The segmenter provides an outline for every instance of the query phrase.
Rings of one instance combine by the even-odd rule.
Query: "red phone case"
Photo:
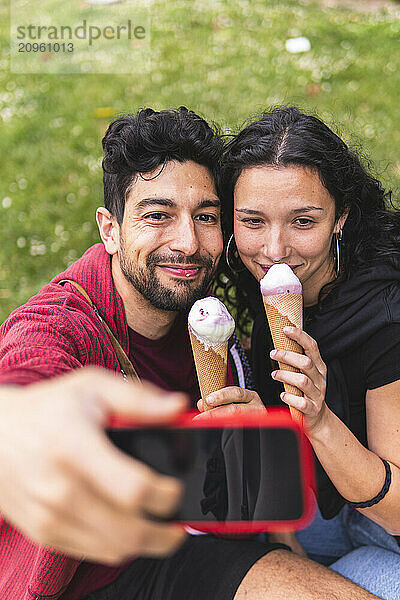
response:
[[[200,414],[196,411],[186,412],[167,424],[149,424],[143,425],[132,419],[116,415],[110,416],[107,427],[121,429],[172,428],[176,429],[227,428],[235,427],[252,428],[282,428],[292,430],[297,437],[298,443],[300,468],[303,485],[303,513],[300,518],[294,520],[278,521],[228,521],[224,522],[212,521],[178,521],[186,527],[200,532],[215,533],[249,533],[283,531],[292,531],[306,527],[313,518],[315,511],[315,485],[313,456],[311,446],[302,428],[292,419],[288,410],[280,408],[271,407],[264,413],[255,412],[244,415],[233,415],[229,417],[214,416],[211,412],[206,414],[210,417],[192,421],[193,417]]]

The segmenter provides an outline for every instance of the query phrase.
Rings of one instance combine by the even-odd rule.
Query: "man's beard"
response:
[[[155,308],[167,311],[188,311],[195,301],[206,295],[214,273],[214,265],[211,257],[202,257],[198,252],[188,260],[183,257],[174,255],[165,255],[150,253],[146,260],[146,268],[135,267],[125,251],[125,245],[121,239],[119,256],[120,268],[127,281]],[[182,265],[196,265],[203,268],[203,276],[201,282],[195,286],[193,280],[177,279],[173,288],[167,287],[160,282],[157,275],[155,266],[159,264]]]

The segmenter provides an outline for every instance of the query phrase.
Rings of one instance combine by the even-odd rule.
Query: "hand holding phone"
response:
[[[292,530],[304,527],[313,516],[313,472],[311,448],[301,428],[291,420],[287,410],[273,409],[265,413],[258,412],[240,416],[193,419],[194,412],[180,417],[168,426],[144,428],[130,421],[115,418],[111,419],[108,435],[119,448],[161,473],[178,478],[184,483],[184,493],[180,508],[174,516],[176,521],[196,529],[213,532],[248,532]]]
[[[158,556],[172,552],[184,538],[183,528],[170,523],[155,523],[143,515],[144,510],[160,516],[170,515],[178,505],[183,485],[176,479],[168,478],[125,455],[111,444],[103,432],[108,414],[118,412],[144,424],[172,420],[187,406],[183,394],[168,394],[148,383],[127,383],[108,371],[90,367],[22,388],[4,385],[0,390],[0,530],[4,523],[2,516],[34,541],[44,546],[49,546],[71,556],[109,564],[118,564],[135,554]]]

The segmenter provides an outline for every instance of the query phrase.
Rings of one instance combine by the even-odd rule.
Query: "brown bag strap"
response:
[[[141,381],[133,365],[123,349],[111,331],[105,320],[103,318],[95,305],[83,287],[78,283],[72,280],[66,279],[58,282],[58,284],[70,283],[72,285],[82,294],[92,308],[104,327],[109,337],[119,362],[121,370],[121,372],[125,380],[129,376],[132,380]]]

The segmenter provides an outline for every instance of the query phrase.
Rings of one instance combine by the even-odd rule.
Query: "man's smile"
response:
[[[157,265],[158,268],[167,273],[175,277],[188,279],[192,279],[196,278],[201,268],[200,266],[194,266],[186,265],[182,266],[174,265]]]

